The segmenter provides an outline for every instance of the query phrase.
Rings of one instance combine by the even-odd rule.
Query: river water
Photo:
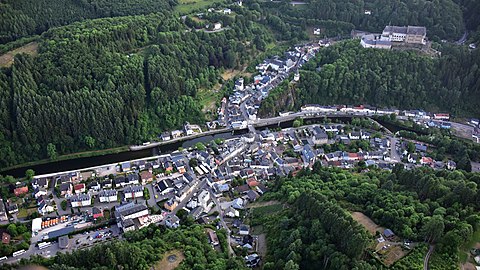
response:
[[[207,143],[218,138],[225,139],[229,139],[241,136],[246,131],[239,131],[234,133],[228,132],[212,135],[208,135],[185,141],[168,144],[153,148],[136,151],[127,151],[114,154],[110,154],[98,156],[87,157],[58,161],[35,165],[22,167],[0,172],[1,175],[10,175],[14,177],[23,177],[27,169],[33,169],[37,175],[52,173],[56,172],[73,170],[109,164],[148,157],[165,153],[173,152],[180,147],[187,148],[194,146],[197,142]]]

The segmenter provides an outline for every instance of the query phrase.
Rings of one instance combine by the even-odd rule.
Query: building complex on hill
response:
[[[361,37],[361,43],[362,47],[367,48],[392,49],[390,48],[394,45],[406,44],[409,45],[422,45],[422,46],[427,44],[426,33],[426,28],[422,26],[392,26],[388,25],[390,26],[386,26],[381,34],[366,34]]]

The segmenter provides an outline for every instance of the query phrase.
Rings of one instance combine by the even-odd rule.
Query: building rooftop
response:
[[[68,248],[69,240],[68,236],[65,235],[65,236],[58,237],[60,238],[58,240],[59,248],[64,249]]]

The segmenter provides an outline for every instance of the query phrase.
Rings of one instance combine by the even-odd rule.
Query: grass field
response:
[[[188,14],[194,11],[202,9],[205,9],[215,3],[222,3],[225,1],[223,0],[179,0],[179,5],[175,6],[175,10],[181,14]]]
[[[185,258],[184,254],[179,250],[171,250],[173,251],[166,252],[164,255],[163,259],[157,263],[151,268],[154,270],[172,270],[176,268]],[[171,255],[175,256],[175,261],[170,261],[169,258]]]
[[[282,210],[283,209],[283,205],[277,202],[276,204],[270,204],[262,206],[256,207],[252,207],[251,210],[251,214],[253,219],[255,219],[257,217],[261,217],[275,213]]]
[[[202,107],[202,110],[204,113],[208,111],[215,111],[216,107],[216,102],[220,102],[223,96],[223,94],[221,90],[220,92],[221,85],[219,84],[214,87],[214,89],[199,89],[197,93],[197,98]]]
[[[368,217],[362,213],[360,212],[352,212],[351,214],[353,219],[362,225],[371,235],[375,235],[377,231],[382,229],[383,228],[379,226]]]
[[[24,53],[34,56],[38,55],[38,43],[36,42],[32,42],[23,46],[8,52],[0,56],[0,67],[9,67],[13,64],[14,60],[14,56],[17,54]]]

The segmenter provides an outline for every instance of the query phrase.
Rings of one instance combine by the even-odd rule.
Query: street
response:
[[[401,162],[401,158],[397,150],[397,147],[398,139],[392,136],[391,138],[390,136],[390,156],[391,160],[398,163],[399,162]]]

